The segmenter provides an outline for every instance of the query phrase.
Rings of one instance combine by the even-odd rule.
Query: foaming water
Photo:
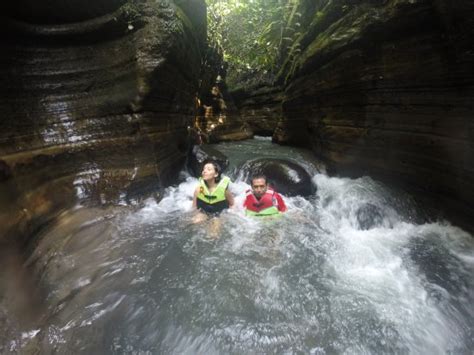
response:
[[[275,220],[246,219],[242,205],[248,185],[240,181],[233,182],[231,189],[236,196],[236,208],[225,212],[217,219],[193,225],[191,199],[197,180],[190,177],[177,186],[168,188],[161,202],[150,201],[141,209],[132,211],[125,209],[102,212],[98,210],[79,210],[64,216],[62,222],[45,233],[28,263],[41,275],[43,288],[47,289],[47,310],[42,320],[27,329],[21,329],[17,338],[4,340],[3,352],[39,349],[45,353],[241,354],[246,353],[305,353],[316,354],[349,353],[391,353],[470,354],[473,348],[474,302],[474,243],[471,235],[446,222],[419,223],[418,213],[409,197],[393,191],[369,178],[345,179],[314,173],[313,182],[317,188],[315,196],[285,198],[290,211]],[[244,141],[238,149],[246,155]],[[225,144],[222,150],[231,150],[232,144]],[[248,144],[254,150],[255,140]],[[263,139],[258,144],[271,144]]]

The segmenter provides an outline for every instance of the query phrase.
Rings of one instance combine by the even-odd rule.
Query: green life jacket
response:
[[[199,193],[196,198],[207,204],[215,204],[226,200],[225,192],[230,182],[230,178],[226,176],[222,176],[218,184],[212,193],[210,193],[208,188],[206,184],[202,178],[199,178],[199,182],[200,186]]]
[[[252,211],[248,209],[245,210],[245,212],[246,216],[259,217],[268,217],[270,216],[275,217],[279,215],[281,215],[277,207],[273,206],[268,208],[267,208],[258,212]]]

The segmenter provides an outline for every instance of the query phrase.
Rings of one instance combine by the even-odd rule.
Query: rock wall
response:
[[[298,56],[289,56],[280,73],[280,81],[286,84],[283,105],[284,120],[275,132],[274,138],[281,143],[310,145],[334,173],[357,176],[366,174],[390,181],[432,197],[451,219],[471,228],[474,215],[474,48],[474,2],[464,0],[457,1],[399,0],[351,2],[337,1],[319,1],[307,30],[298,40]]]
[[[202,92],[199,102],[200,104],[194,127],[197,136],[196,143],[215,143],[223,141],[234,141],[247,139],[253,137],[253,132],[242,118],[239,111],[235,105],[233,99],[229,94],[226,86],[222,80],[220,75],[216,75],[217,80],[207,91]]]
[[[231,95],[235,102],[242,120],[251,128],[256,135],[271,136],[282,118],[283,112],[282,113],[283,89],[272,84],[257,85],[243,89],[232,91]]]
[[[195,102],[206,35],[206,10],[204,0],[148,1],[130,1],[108,0],[63,2],[55,0],[46,3],[30,0],[2,3],[3,25],[0,64],[0,116],[0,242],[26,237],[63,210],[78,203],[99,205],[132,203],[144,195],[159,191],[165,185],[173,181],[184,162],[187,150],[187,130],[194,118]]]
[[[192,135],[196,144],[207,143],[214,143],[222,141],[247,139],[251,137],[253,133],[243,121],[237,108],[236,108],[232,98],[229,94],[225,83],[225,79],[227,68],[227,64],[224,60],[224,54],[222,49],[217,42],[210,42],[204,56],[200,75],[198,96],[196,102],[197,113],[195,119],[192,131]]]

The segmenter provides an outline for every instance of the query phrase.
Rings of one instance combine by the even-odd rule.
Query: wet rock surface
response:
[[[472,116],[474,111],[474,45],[472,40],[474,33],[474,5],[469,1],[419,1],[403,0],[379,2],[367,1],[350,4],[344,1],[322,1],[307,11],[305,2],[299,10],[303,14],[312,13],[314,17],[306,16],[306,30],[296,46],[300,54],[288,57],[280,72],[280,81],[284,83],[283,118],[274,133],[274,141],[284,144],[297,144],[312,147],[314,152],[327,163],[329,171],[348,176],[369,175],[426,196],[453,221],[470,227],[474,212],[474,133]]]
[[[201,175],[202,168],[205,161],[211,160],[217,163],[221,169],[221,172],[225,170],[229,164],[229,160],[224,154],[213,148],[207,145],[195,145],[192,150],[191,154],[188,161],[188,170],[196,177],[202,176]]]
[[[200,135],[201,141],[207,143],[217,143],[223,141],[234,141],[248,139],[253,136],[253,131],[241,115],[234,102],[232,97],[230,96],[224,83],[220,82],[214,84],[208,92],[202,95],[202,103],[196,125]]]
[[[89,6],[77,1],[67,4],[68,11],[61,11],[66,6],[57,2],[40,3],[25,1],[4,5],[4,22],[9,31],[3,33],[0,66],[1,113],[4,118],[0,121],[0,150],[2,189],[8,191],[7,203],[2,203],[0,221],[3,227],[0,240],[29,234],[61,211],[79,202],[96,205],[135,203],[144,195],[157,192],[175,178],[185,161],[187,150],[187,128],[194,118],[194,106],[205,36],[205,7],[203,1],[147,1],[141,2],[104,0]]]
[[[98,0],[94,1],[70,0],[67,3],[60,0],[49,0],[46,2],[39,2],[32,0],[20,0],[18,1],[4,1],[0,6],[4,16],[13,19],[27,23],[34,24],[50,24],[54,25],[68,23],[84,21],[103,16],[111,13],[119,8],[127,2],[126,0]]]
[[[311,177],[305,169],[296,163],[288,160],[264,158],[265,159],[257,159],[249,161],[243,164],[239,170],[244,179],[250,184],[252,176],[258,174],[262,174],[266,176],[270,185],[278,192],[288,196],[307,196],[312,194],[315,192],[315,188],[312,182]]]
[[[263,84],[252,87],[247,87],[232,91],[231,94],[236,103],[243,121],[250,127],[256,135],[268,136],[272,136],[278,124],[282,117],[282,108],[281,104],[284,98],[282,88],[268,84]]]

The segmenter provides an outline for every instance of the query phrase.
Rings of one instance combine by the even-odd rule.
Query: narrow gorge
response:
[[[474,9],[473,1],[423,0],[253,0],[133,0],[59,1],[7,0],[0,5],[2,26],[0,64],[0,305],[0,353],[48,352],[173,353],[270,353],[417,352],[424,350],[464,353],[473,345],[474,317],[466,307],[472,299],[472,241],[474,210]],[[192,187],[199,169],[194,160],[198,145],[225,160],[240,204],[253,158],[298,160],[307,170],[303,196],[285,195],[296,214],[276,224],[291,235],[278,255],[278,228],[270,249],[247,249],[241,228],[265,235],[259,227],[239,219],[240,210],[224,215],[229,227],[217,243],[233,242],[216,251],[201,241],[204,231],[187,223]],[[396,293],[398,283],[381,278],[400,272],[407,308],[385,307],[384,286]],[[360,293],[350,284],[353,273],[362,271],[382,283],[371,299],[370,284]],[[103,304],[105,308],[87,320],[66,318],[82,307],[85,314]],[[224,286],[216,303],[203,297],[216,282]],[[409,318],[413,339],[401,329],[405,319],[389,318],[398,312]],[[424,344],[420,320],[426,321],[433,337]],[[347,250],[364,254],[369,247],[376,267]],[[155,285],[129,293],[124,289],[150,281]],[[346,313],[352,316],[350,326],[333,315]],[[323,289],[324,295],[305,300],[307,294]],[[265,276],[259,279],[251,266],[253,261]],[[350,328],[354,333],[354,343],[344,343]],[[240,266],[247,273],[241,278],[232,272]],[[418,308],[422,314],[415,321],[408,315]],[[306,283],[291,286],[297,273]],[[305,313],[318,308],[324,319]],[[211,312],[196,314],[202,302]],[[451,329],[460,338],[444,339]],[[430,301],[448,307],[432,310]],[[306,270],[303,261],[308,259],[315,268]],[[370,318],[373,309],[383,314],[380,318]],[[104,287],[91,287],[99,279],[104,280]],[[293,312],[293,297],[302,300]],[[332,293],[331,284],[346,285]],[[89,336],[96,337],[90,344],[80,343]],[[268,295],[282,301],[274,307]],[[310,273],[320,269],[325,280]],[[415,295],[426,291],[428,302]],[[156,330],[144,332],[148,321]],[[302,323],[293,320],[302,311]],[[261,315],[263,323],[251,323]],[[234,250],[244,245],[242,255]]]

